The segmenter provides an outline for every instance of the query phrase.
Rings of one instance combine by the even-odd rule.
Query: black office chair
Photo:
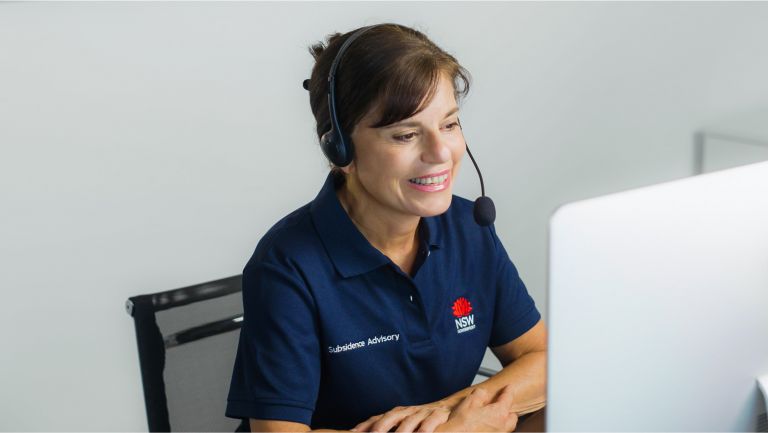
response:
[[[238,275],[214,281],[157,293],[131,297],[126,303],[127,312],[134,318],[149,431],[235,431],[244,427],[241,421],[224,417],[226,401],[240,332],[232,332],[240,329],[242,318],[242,276]]]
[[[126,303],[127,311],[134,319],[149,431],[154,432],[187,431],[248,431],[248,423],[224,417],[226,400],[239,337],[239,333],[230,332],[241,329],[242,315],[242,274],[214,281],[162,292],[131,297]],[[497,372],[481,366],[477,374],[488,378]]]

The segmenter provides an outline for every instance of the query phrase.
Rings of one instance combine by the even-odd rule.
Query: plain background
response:
[[[318,147],[306,92],[300,86],[313,64],[306,47],[332,33],[388,20],[416,27],[458,58],[474,77],[470,95],[462,107],[462,124],[498,209],[497,231],[545,317],[547,221],[558,205],[571,201],[692,175],[694,132],[717,129],[752,137],[767,137],[768,78],[768,3],[166,3],[0,3],[0,284],[3,312],[0,316],[0,430],[146,430],[133,323],[122,307],[128,296],[184,286],[240,273],[260,237],[279,218],[314,198],[328,169]],[[454,191],[473,199],[480,187],[467,159]]]

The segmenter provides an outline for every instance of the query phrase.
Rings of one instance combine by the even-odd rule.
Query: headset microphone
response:
[[[491,225],[495,221],[496,213],[495,206],[491,198],[485,195],[485,192],[483,178],[479,168],[469,148],[468,144],[465,143],[467,152],[479,176],[481,187],[481,196],[475,200],[473,210],[473,216],[476,223],[483,227]]]

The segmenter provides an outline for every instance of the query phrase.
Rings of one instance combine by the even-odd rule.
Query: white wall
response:
[[[545,310],[547,220],[554,208],[564,202],[690,175],[692,168],[692,133],[701,127],[715,127],[768,107],[768,60],[764,46],[768,36],[768,3],[307,3],[0,3],[0,288],[5,309],[0,318],[0,430],[146,430],[132,321],[122,310],[127,296],[173,288],[239,273],[261,235],[281,216],[314,198],[326,169],[316,143],[307,95],[300,85],[312,66],[306,47],[328,33],[383,21],[394,21],[420,28],[457,57],[474,75],[474,86],[462,114],[463,125],[498,208],[498,230],[536,301]],[[477,196],[477,182],[467,160],[457,187],[461,195]]]

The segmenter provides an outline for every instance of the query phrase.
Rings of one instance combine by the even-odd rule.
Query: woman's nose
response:
[[[443,163],[451,159],[451,153],[448,138],[443,136],[440,132],[434,132],[425,133],[424,147],[422,151],[422,161],[426,163]]]

